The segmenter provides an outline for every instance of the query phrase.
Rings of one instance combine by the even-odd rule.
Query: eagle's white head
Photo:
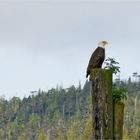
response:
[[[98,43],[99,48],[100,47],[105,48],[105,46],[109,43],[106,41],[102,41]]]

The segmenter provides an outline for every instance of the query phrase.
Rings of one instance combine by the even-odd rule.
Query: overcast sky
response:
[[[106,49],[106,57],[113,57],[120,63],[121,71],[121,79],[127,79],[134,71],[140,72],[140,1],[122,0],[109,0],[100,1],[88,0],[44,0],[40,1],[34,0],[0,0],[0,96],[5,95],[6,99],[13,96],[18,96],[22,97],[30,95],[30,91],[39,89],[46,90],[56,86],[58,84],[68,88],[71,85],[78,85],[79,81],[83,84],[86,80],[85,76],[87,64],[92,53],[97,46],[97,43],[102,40],[106,40],[110,43]]]

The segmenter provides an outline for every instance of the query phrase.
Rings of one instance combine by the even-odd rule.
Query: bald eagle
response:
[[[98,46],[95,50],[91,56],[87,69],[86,78],[87,78],[89,74],[90,76],[90,70],[94,68],[101,68],[104,60],[105,58],[105,46],[109,43],[106,41],[102,41],[98,43]]]

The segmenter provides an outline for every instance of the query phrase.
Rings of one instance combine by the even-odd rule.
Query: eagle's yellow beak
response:
[[[106,41],[102,41],[102,43],[106,45],[107,44],[109,43]]]

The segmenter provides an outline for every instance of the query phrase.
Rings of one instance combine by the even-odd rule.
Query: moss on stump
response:
[[[121,102],[117,102],[115,103],[114,104],[114,138],[115,140],[119,140],[122,139],[123,131],[123,125],[124,111],[124,104]]]
[[[93,131],[92,129],[93,135],[93,139],[103,139],[101,140],[108,139],[113,139],[113,109],[112,92],[112,71],[107,69],[103,69],[97,68],[99,69],[93,69],[91,70],[90,79],[92,82],[92,102],[93,106],[92,113],[92,121]]]

